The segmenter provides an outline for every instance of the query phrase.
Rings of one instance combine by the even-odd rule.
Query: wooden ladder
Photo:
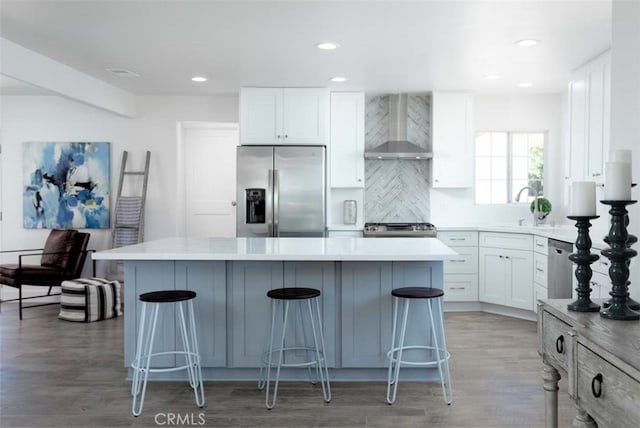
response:
[[[150,161],[150,151],[146,151],[146,157],[144,171],[127,171],[126,167],[128,155],[128,151],[123,151],[116,201],[115,218],[114,227],[112,231],[112,248],[117,248],[126,245],[130,245],[142,242],[144,239],[144,214],[147,190]],[[130,176],[143,176],[142,190],[141,194],[137,196],[123,196],[122,194],[125,177]]]

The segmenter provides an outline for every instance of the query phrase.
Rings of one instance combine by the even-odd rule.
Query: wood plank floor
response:
[[[445,313],[447,341],[450,353],[454,401],[450,407],[444,403],[439,383],[400,383],[397,403],[390,407],[385,401],[386,385],[381,383],[332,383],[333,400],[329,405],[323,402],[319,387],[296,382],[282,385],[277,406],[271,411],[265,410],[263,397],[252,382],[205,382],[206,406],[201,410],[195,406],[192,393],[185,383],[153,383],[149,386],[143,415],[135,419],[131,414],[130,384],[126,380],[122,362],[123,348],[123,318],[87,324],[58,321],[56,305],[24,311],[24,320],[19,322],[14,304],[4,304],[0,316],[0,427],[140,427],[171,426],[168,414],[180,415],[184,426],[242,427],[540,427],[544,425],[544,406],[541,376],[542,365],[536,351],[536,323],[482,313]],[[563,379],[560,388],[560,427],[570,427],[575,407],[566,394],[566,383]]]

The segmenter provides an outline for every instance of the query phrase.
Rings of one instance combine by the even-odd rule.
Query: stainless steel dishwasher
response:
[[[549,238],[548,241],[548,298],[572,298],[572,280],[573,272],[572,267],[573,263],[568,258],[573,249],[574,244]]]

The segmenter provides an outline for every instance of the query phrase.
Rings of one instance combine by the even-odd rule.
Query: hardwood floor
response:
[[[454,401],[450,407],[444,403],[439,383],[400,383],[397,402],[391,407],[385,401],[386,385],[382,383],[332,383],[333,400],[330,404],[323,403],[320,387],[301,383],[286,383],[282,385],[277,406],[271,411],[265,409],[263,396],[255,387],[255,383],[237,382],[205,382],[206,407],[200,410],[195,406],[192,392],[185,383],[156,382],[149,385],[143,414],[135,419],[131,414],[130,384],[126,380],[123,365],[123,318],[85,324],[57,320],[57,306],[25,310],[22,323],[18,319],[14,304],[3,304],[0,316],[0,427],[112,427],[199,426],[222,427],[538,427],[544,426],[544,406],[541,376],[542,365],[536,350],[536,323],[482,313],[445,313],[447,341],[450,353]],[[574,406],[566,394],[566,383],[563,379],[560,389],[559,426],[570,427],[574,414]]]

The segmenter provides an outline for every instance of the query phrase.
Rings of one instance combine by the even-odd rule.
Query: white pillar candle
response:
[[[589,181],[591,182],[573,182],[572,187],[572,195],[571,216],[596,216],[596,203],[595,182]]]
[[[605,166],[605,175],[604,200],[631,200],[631,186],[632,182],[631,177],[631,164],[627,162],[607,162]]]
[[[619,149],[617,150],[611,150],[609,154],[609,162],[623,162],[627,163],[632,164],[632,151],[629,149]]]

